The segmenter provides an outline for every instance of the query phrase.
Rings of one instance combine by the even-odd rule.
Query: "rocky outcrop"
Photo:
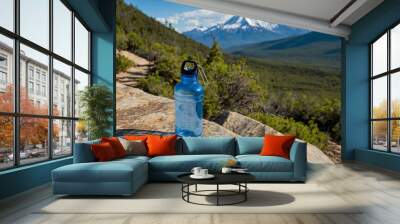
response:
[[[127,51],[118,51],[117,53],[118,55],[122,55],[130,60],[135,64],[133,66],[129,68],[124,72],[117,74],[117,80],[118,82],[127,86],[133,87],[137,87],[139,79],[146,77],[146,76],[153,67],[155,65],[151,62],[150,62],[144,58],[138,56]]]
[[[224,112],[221,116],[217,118],[217,122],[225,128],[239,135],[244,136],[264,136],[265,134],[269,134],[282,135],[282,134],[270,127],[253,119],[243,115],[236,112],[231,112],[227,111],[229,112]],[[325,163],[332,164],[333,161],[317,147],[309,143],[307,145],[307,153],[308,161],[312,163]],[[332,143],[329,145],[333,147]]]
[[[125,130],[131,132],[154,132],[154,130],[163,133],[173,133],[175,130],[175,107],[174,100],[149,94],[139,89],[117,83],[117,130]],[[235,133],[214,122],[203,119],[203,136],[236,136]]]
[[[216,122],[221,125],[225,128],[232,131],[237,134],[243,136],[263,136],[266,134],[270,134],[281,135],[281,133],[266,125],[251,118],[235,112],[226,111],[216,119]]]

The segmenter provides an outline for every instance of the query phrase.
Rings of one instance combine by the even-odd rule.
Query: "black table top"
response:
[[[246,173],[247,174],[239,173],[230,173],[226,174],[218,173],[212,173],[215,177],[211,179],[194,179],[190,177],[191,173],[186,174],[178,175],[177,180],[183,183],[190,184],[227,184],[246,183],[251,182],[255,180],[255,178],[253,175]]]

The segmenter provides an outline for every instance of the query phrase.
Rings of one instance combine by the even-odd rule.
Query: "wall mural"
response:
[[[178,132],[186,135],[221,136],[231,135],[254,136],[262,136],[266,133],[290,133],[318,147],[334,160],[340,160],[340,84],[341,39],[333,36],[283,25],[205,10],[159,0],[117,0],[117,134],[136,133],[155,133],[168,134]],[[196,62],[197,67],[195,77],[190,77],[196,81],[200,92],[187,103],[185,96],[179,95],[183,84],[189,76],[181,69],[182,63],[187,60]]]

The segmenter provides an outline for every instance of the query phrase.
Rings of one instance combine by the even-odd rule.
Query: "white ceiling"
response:
[[[378,5],[384,0],[169,0],[171,1],[223,13],[242,16],[265,21],[273,23],[284,24],[295,27],[302,28],[347,38],[351,31],[350,26]]]

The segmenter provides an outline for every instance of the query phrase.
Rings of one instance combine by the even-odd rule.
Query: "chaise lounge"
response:
[[[101,141],[94,141],[75,144],[74,163],[56,169],[52,171],[53,194],[80,195],[132,195],[142,186],[149,181],[154,182],[175,181],[178,175],[190,172],[192,168],[198,166],[206,168],[213,172],[217,172],[231,160],[236,160],[240,167],[245,168],[255,177],[257,182],[306,182],[307,158],[306,143],[296,140],[293,144],[290,151],[290,159],[274,156],[259,156],[260,151],[263,146],[264,137],[184,137],[178,139],[176,146],[177,155],[149,157],[145,156],[128,156],[121,159],[104,162],[97,162],[91,150],[91,145]]]

